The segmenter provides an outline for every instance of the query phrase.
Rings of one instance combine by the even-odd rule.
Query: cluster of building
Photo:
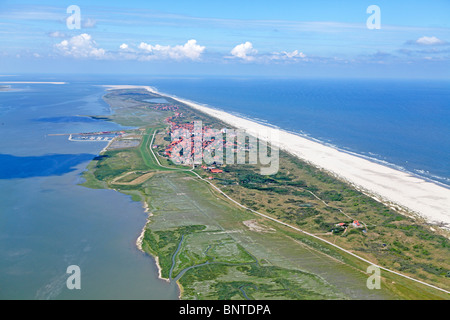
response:
[[[186,164],[190,164],[186,162],[190,159],[193,159],[194,153],[194,142],[195,130],[194,123],[180,123],[175,120],[182,117],[182,113],[176,112],[173,116],[169,117],[165,120],[170,126],[167,133],[170,135],[175,131],[180,130],[185,130],[191,133],[191,137],[190,146],[191,154],[187,155],[183,154]],[[215,141],[215,137],[211,137],[208,127],[201,127],[202,141],[202,150]],[[179,155],[173,155],[173,148],[177,145],[184,142],[184,138],[180,137],[179,139],[172,140],[170,144],[166,148],[165,155],[169,157],[177,156]]]
[[[171,158],[180,156],[177,154],[173,154],[174,147],[180,144],[184,147],[183,150],[185,153],[185,150],[190,150],[190,155],[183,154],[183,159],[185,164],[191,164],[194,157],[194,153],[196,149],[194,147],[195,141],[194,124],[190,123],[185,123],[181,124],[173,123],[170,130],[169,129],[169,134],[178,129],[183,129],[187,130],[191,132],[190,141],[185,141],[185,137],[180,137],[177,139],[172,140],[166,148],[165,155]],[[207,127],[203,127],[201,133],[202,137],[201,144],[201,151],[205,150],[209,146],[216,141],[216,138],[210,134]],[[217,154],[212,159],[217,161],[221,160]],[[224,145],[225,143],[224,139],[223,141]]]
[[[176,112],[175,112],[173,116],[167,117],[165,120],[170,126],[168,133],[171,133],[169,132],[174,129],[172,128],[178,124],[174,121],[174,120],[180,117],[182,117],[182,113]]]
[[[181,117],[183,113],[175,112],[174,116],[167,117],[165,120],[170,126],[167,132],[170,135],[174,130],[182,128],[193,131],[193,124],[186,124],[183,126],[178,124],[175,120],[176,119]],[[164,154],[170,158],[172,155],[173,150],[174,146],[175,146],[183,141],[183,138],[179,138],[181,139],[174,140],[166,147],[165,152]]]
[[[174,105],[166,104],[152,104],[152,106],[151,107],[156,110],[167,111],[176,111],[178,110],[178,106]]]
[[[194,146],[195,140],[195,136],[201,135],[201,151],[206,150],[210,145],[214,143],[214,147],[217,148],[221,145],[218,145],[216,139],[218,138],[217,131],[205,126],[201,126],[201,133],[193,122],[187,123],[182,123],[176,120],[181,117],[182,113],[177,112],[172,116],[165,119],[165,120],[170,126],[166,133],[170,135],[178,130],[183,130],[191,133],[190,138],[191,138],[190,145],[191,154],[187,155],[183,154],[183,159],[185,159],[185,164],[191,164],[193,163],[188,161],[193,158],[195,150]],[[238,139],[233,139],[228,142],[225,138],[227,135],[227,129],[223,128],[220,132],[220,137],[223,149],[221,150],[231,150],[235,153],[239,151],[249,150],[250,146],[246,146],[245,142]],[[186,138],[181,137],[174,140],[166,147],[165,155],[169,157],[178,156],[173,154],[174,147],[182,143],[189,143],[183,140]],[[215,161],[220,162],[219,156],[215,155],[213,158],[213,162]]]
[[[185,130],[191,133],[190,136],[190,141],[185,141],[186,138],[182,137],[172,140],[166,148],[164,154],[178,163],[189,165],[191,165],[194,158],[195,149],[194,147],[195,141],[194,137],[197,135],[201,135],[201,150],[202,152],[212,144],[216,142],[215,132],[208,127],[201,127],[201,132],[195,132],[200,128],[195,128],[195,124],[193,122],[187,123],[182,123],[176,120],[183,115],[180,113],[175,113],[173,116],[169,117],[165,120],[170,126],[167,132],[169,135],[178,130]],[[183,153],[186,149],[190,151],[190,155],[182,154],[182,160],[179,154],[174,154],[174,148],[181,143],[182,147],[176,149],[181,150],[183,147]],[[214,167],[201,166],[202,168],[212,173],[222,173],[223,171]],[[211,158],[218,163],[220,163],[219,155],[215,155]],[[222,138],[222,142],[224,146],[231,145]]]
[[[212,173],[218,174],[223,173],[223,170],[215,167],[213,166],[206,166],[202,165],[201,168]],[[208,179],[213,179],[213,176],[209,176]]]
[[[351,224],[353,227],[357,228],[361,228],[362,226],[362,225],[358,220],[354,220]],[[341,223],[339,223],[334,226],[339,227],[345,228],[348,227],[348,224],[343,222]]]

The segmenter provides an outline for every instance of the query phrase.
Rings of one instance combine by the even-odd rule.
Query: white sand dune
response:
[[[274,128],[215,109],[159,92],[153,88],[145,86],[104,86],[113,89],[143,88],[155,93],[168,96],[193,108],[205,113],[233,126],[260,137],[278,137],[278,146],[282,149],[350,183],[360,190],[380,201],[384,202],[394,208],[399,208],[422,218],[431,223],[442,224],[448,229],[450,225],[450,189],[409,174],[336,149],[289,132]]]

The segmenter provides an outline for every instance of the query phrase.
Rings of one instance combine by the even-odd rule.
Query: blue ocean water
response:
[[[264,122],[292,132],[305,135],[341,149],[423,177],[450,186],[450,81],[386,80],[260,79],[160,79],[146,82],[161,91]]]

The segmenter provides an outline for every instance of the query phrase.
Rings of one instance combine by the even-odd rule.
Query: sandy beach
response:
[[[286,151],[317,167],[327,171],[337,177],[346,181],[365,193],[397,210],[422,218],[428,222],[450,230],[450,189],[420,178],[409,173],[397,170],[342,151],[298,135],[252,121],[215,109],[159,92],[153,88],[146,86],[118,85],[116,86],[103,86],[110,89],[126,89],[139,88],[170,97],[193,108],[216,118],[237,128],[246,130],[249,134],[256,135],[263,139],[271,139],[268,137],[277,137],[275,144],[281,149]]]
[[[136,241],[136,245],[139,251],[145,253],[145,252],[142,246],[145,233],[147,226],[148,221],[142,229],[140,236],[138,237]],[[167,282],[170,282],[170,280],[166,278],[162,277],[162,270],[159,262],[159,258],[158,256],[154,256],[155,261],[158,271],[158,277],[163,280]],[[148,218],[152,216],[152,215],[149,209],[148,203],[144,200],[143,209],[144,207],[144,212],[148,214]]]
[[[137,238],[136,243],[137,248],[142,252],[145,252],[142,247],[144,237],[148,221],[147,222],[142,229],[140,236]],[[144,211],[147,215],[147,219],[152,215],[149,209],[148,203],[145,201],[143,201],[143,205]],[[159,266],[158,264],[158,268],[160,268]]]

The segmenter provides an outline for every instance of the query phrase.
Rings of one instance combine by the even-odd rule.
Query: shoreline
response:
[[[149,224],[149,219],[152,215],[152,213],[150,212],[148,203],[144,200],[143,199],[144,206],[143,204],[144,211],[147,215],[147,221],[142,229],[141,233],[137,239],[136,242],[136,246],[138,250],[145,254],[149,254],[145,251],[144,251],[142,247],[144,236],[146,229],[148,222]],[[158,278],[165,281],[166,282],[170,283],[170,280],[166,278],[162,277],[162,269],[159,263],[159,257],[155,255],[150,255],[154,258],[158,271]]]
[[[170,279],[162,277],[162,269],[159,263],[159,257],[155,255],[150,254],[144,250],[142,246],[145,233],[147,225],[149,222],[149,218],[153,215],[150,210],[148,203],[144,200],[140,200],[143,204],[144,213],[147,214],[147,220],[142,229],[140,234],[137,238],[135,244],[137,249],[144,254],[149,256],[153,258],[158,271],[158,278],[170,284]],[[176,285],[179,289],[179,293],[178,298],[181,299],[182,291],[181,284],[180,286],[177,281]],[[110,144],[115,140],[112,139],[107,146],[102,149],[99,153],[99,155],[105,152]],[[112,190],[117,191],[116,188]]]
[[[142,247],[142,246],[144,235],[148,221],[148,218],[152,215],[149,210],[149,207],[146,201],[145,200],[143,201],[144,205],[143,204],[144,211],[147,215],[147,221],[143,228],[142,227],[141,233],[139,236],[136,241],[136,245],[139,250],[140,251],[145,253],[145,252]]]
[[[249,133],[259,137],[264,140],[271,140],[270,137],[278,137],[276,145],[281,149],[298,158],[318,168],[326,171],[337,178],[350,184],[355,188],[401,213],[423,219],[429,223],[445,229],[450,229],[450,189],[408,172],[398,170],[393,168],[338,149],[284,130],[231,114],[227,112],[209,107],[167,94],[161,92],[149,86],[125,85],[104,85],[108,90],[119,89],[145,89],[150,92],[168,97],[231,125],[239,129],[243,129]]]

